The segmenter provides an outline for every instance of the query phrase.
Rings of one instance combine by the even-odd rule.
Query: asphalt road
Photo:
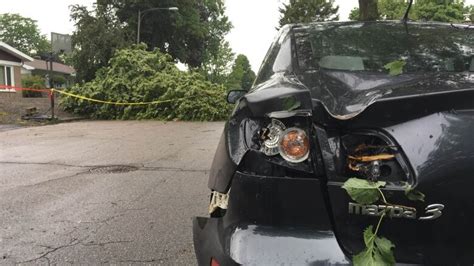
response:
[[[0,264],[65,264],[69,263],[94,264],[103,263],[136,264],[194,265],[195,261],[192,239],[192,216],[206,215],[208,197],[207,180],[208,172],[224,123],[189,123],[175,122],[167,123],[151,121],[137,122],[112,121],[108,122],[83,122],[17,129],[0,132]]]

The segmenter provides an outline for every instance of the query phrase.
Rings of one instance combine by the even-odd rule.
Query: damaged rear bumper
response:
[[[193,222],[194,239],[195,251],[199,265],[209,265],[212,257],[222,265],[336,265],[350,265],[339,246],[332,231],[318,231],[306,229],[286,228],[281,228],[265,226],[249,225],[240,225],[236,226],[230,230],[226,230],[222,225],[222,218],[212,218],[196,217]]]
[[[283,178],[251,175],[237,172],[232,181],[227,212],[223,217],[215,218],[195,217],[193,223],[194,246],[199,265],[210,265],[212,257],[222,265],[280,265],[284,264],[303,265],[348,265],[349,261],[342,251],[331,228],[326,209],[320,188],[320,183],[317,179],[301,178]]]

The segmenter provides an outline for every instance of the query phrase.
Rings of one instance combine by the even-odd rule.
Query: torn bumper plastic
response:
[[[210,265],[212,257],[222,265],[234,265],[238,264],[249,265],[344,265],[350,263],[337,243],[331,227],[323,197],[319,180],[307,178],[288,178],[252,175],[238,172],[233,176],[227,211],[223,217],[215,218],[195,217],[193,223],[194,247],[199,265]]]

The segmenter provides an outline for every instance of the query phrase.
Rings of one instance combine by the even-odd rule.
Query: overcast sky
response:
[[[227,38],[236,54],[241,53],[247,55],[254,70],[258,69],[260,64],[276,33],[275,27],[278,25],[279,15],[278,9],[285,0],[224,0],[227,8],[227,14],[234,26]],[[49,36],[50,32],[55,32],[69,34],[74,30],[74,26],[70,20],[69,15],[69,6],[76,4],[86,5],[90,7],[96,0],[17,0],[9,1],[3,0],[9,3],[0,5],[0,13],[18,13],[23,16],[29,17],[37,21],[41,31]],[[339,5],[340,20],[347,20],[350,10],[354,7],[358,5],[358,0],[335,0],[336,4]],[[466,0],[467,4],[474,4],[474,0]]]

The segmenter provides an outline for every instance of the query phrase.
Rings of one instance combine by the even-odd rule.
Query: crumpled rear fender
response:
[[[210,172],[208,187],[212,190],[222,193],[227,193],[232,177],[241,161],[250,148],[253,135],[261,128],[260,122],[271,113],[289,111],[289,112],[305,110],[311,115],[312,109],[312,103],[309,90],[296,79],[296,77],[284,75],[283,73],[277,73],[268,81],[263,83],[239,100],[229,120],[226,124],[225,128],[218,145]]]

